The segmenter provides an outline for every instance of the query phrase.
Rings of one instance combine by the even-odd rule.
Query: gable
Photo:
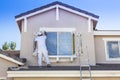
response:
[[[15,17],[20,30],[21,32],[22,21],[25,21],[23,22],[26,23],[25,22],[27,19],[28,18],[32,16],[34,16],[38,14],[43,13],[47,11],[49,11],[55,9],[55,12],[56,20],[59,20],[59,15],[60,9],[62,9],[69,12],[82,16],[86,18],[91,18],[89,19],[93,20],[94,28],[95,29],[97,22],[97,21],[99,17],[99,16],[96,15],[92,13],[88,12],[84,10],[79,9],[69,5],[56,1],[56,2],[51,3],[47,5],[43,6],[40,7],[26,12],[20,14],[16,16]],[[25,26],[28,24],[25,24],[23,25]]]
[[[61,8],[65,7],[67,10],[67,8],[73,10],[84,14],[95,18],[99,18],[99,16],[84,10],[74,7],[64,3],[56,1],[56,2],[51,3],[40,7],[38,8],[36,8],[32,10],[25,12],[15,16],[15,18],[18,18],[23,16],[27,16],[28,14],[32,14],[33,13],[44,9],[52,7],[53,8],[55,8],[56,5],[60,7]]]

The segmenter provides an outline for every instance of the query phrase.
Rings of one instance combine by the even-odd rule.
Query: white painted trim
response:
[[[25,77],[23,78],[28,77],[32,77],[30,78],[35,77],[80,77],[80,71],[79,70],[75,71],[77,70],[62,71],[58,70],[60,71],[54,70],[56,71],[52,71],[48,70],[50,71],[7,71],[8,77],[15,77],[13,78],[21,77]],[[120,77],[120,71],[118,70],[119,71],[109,70],[110,71],[106,70],[102,71],[98,70],[93,70],[95,71],[91,71],[92,77]],[[89,72],[87,71],[82,71],[82,73],[83,75],[81,76],[85,77],[89,77]]]
[[[105,46],[104,44],[105,48],[106,61],[120,61],[120,58],[109,58],[107,46],[107,42],[110,41],[120,41],[120,38],[103,38],[104,42]]]
[[[63,9],[67,11],[71,12],[84,17],[93,19],[94,20],[98,21],[98,19],[88,15],[77,11],[70,8],[64,7],[66,6],[59,5],[59,8]]]
[[[59,55],[58,57],[59,53],[59,33],[57,31],[57,53],[56,57],[58,58],[56,60],[58,63],[59,59]]]
[[[40,13],[50,10],[57,7],[55,6],[58,5],[58,7],[73,13],[83,16],[89,18],[87,17],[91,17],[91,19],[98,21],[98,19],[88,15],[74,10],[63,6],[58,4],[55,5],[44,9],[43,9],[29,14],[18,18],[16,18],[16,21],[23,19],[26,17],[26,18]]]
[[[94,34],[95,36],[100,35],[115,35],[118,36],[116,35],[120,36],[120,31],[94,31]]]
[[[0,54],[0,57],[7,60],[20,65],[25,65],[23,63],[13,59],[2,54]]]
[[[21,32],[24,32],[24,21],[20,22],[22,23],[21,30]]]
[[[59,14],[59,8],[57,4],[56,7],[56,19],[58,22],[59,18],[59,16],[60,12]]]
[[[103,38],[104,41],[120,41],[120,38]]]
[[[73,56],[71,56],[70,59],[71,62],[73,62]]]
[[[67,56],[63,55],[57,55],[55,56],[49,55],[49,59],[50,57],[51,62],[64,62],[69,61],[73,62],[73,59],[77,57],[74,53],[73,55],[65,55]],[[55,58],[57,60],[51,60]],[[62,60],[59,59],[62,58]],[[69,59],[69,60],[68,61],[68,59]]]
[[[24,18],[24,32],[27,32],[27,18]]]
[[[36,15],[43,12],[56,8],[56,4],[55,6],[53,6],[46,8],[43,9],[29,14],[15,19],[17,20],[15,21],[18,21],[25,18],[26,17],[27,18],[31,16]]]
[[[105,52],[106,61],[109,61],[109,58],[107,48],[107,41],[103,39],[104,40]]]
[[[91,24],[91,18],[88,18],[88,32],[91,32],[92,31]]]
[[[4,77],[0,77],[0,80],[6,80],[8,78]]]
[[[76,30],[76,28],[53,28],[41,27],[40,30],[41,31],[54,32],[75,32]]]
[[[119,56],[120,54],[120,41],[118,42],[119,48]]]
[[[67,56],[63,55],[57,55],[59,56],[57,57],[66,58],[73,57],[74,58],[78,56],[74,55],[65,55]],[[55,56],[49,55],[50,58],[56,58],[57,56]]]

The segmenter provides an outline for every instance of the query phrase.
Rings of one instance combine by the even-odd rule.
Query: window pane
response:
[[[72,48],[72,34],[69,32],[62,32],[60,33],[59,34],[59,55],[72,55],[72,51],[73,53]]]
[[[57,32],[47,32],[47,38],[46,43],[48,51],[48,54],[51,55],[57,55]]]
[[[111,41],[107,42],[107,44],[108,48],[109,58],[116,58],[120,57],[119,52],[119,50],[118,41]]]

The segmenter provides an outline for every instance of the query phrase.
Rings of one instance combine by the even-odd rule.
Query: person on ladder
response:
[[[47,36],[46,38],[46,32],[45,31],[41,31],[37,33],[37,37],[35,37],[35,42],[34,46],[35,44],[35,49],[33,50],[37,50],[38,56],[38,64],[41,68],[42,66],[42,56],[44,56],[47,64],[47,67],[51,67],[50,62],[48,55],[48,51],[46,45],[46,40]]]

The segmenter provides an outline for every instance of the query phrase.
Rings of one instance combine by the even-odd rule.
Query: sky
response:
[[[21,35],[17,23],[16,25],[15,16],[19,14],[33,9],[50,3],[55,1],[59,1],[70,5],[84,10],[95,14],[99,16],[98,24],[97,25],[97,29],[100,30],[120,30],[120,0],[0,0],[0,48],[2,48],[2,44],[3,46],[4,42],[6,42],[10,43],[12,41],[16,42],[17,45],[16,49],[19,50],[20,48],[21,39]]]

